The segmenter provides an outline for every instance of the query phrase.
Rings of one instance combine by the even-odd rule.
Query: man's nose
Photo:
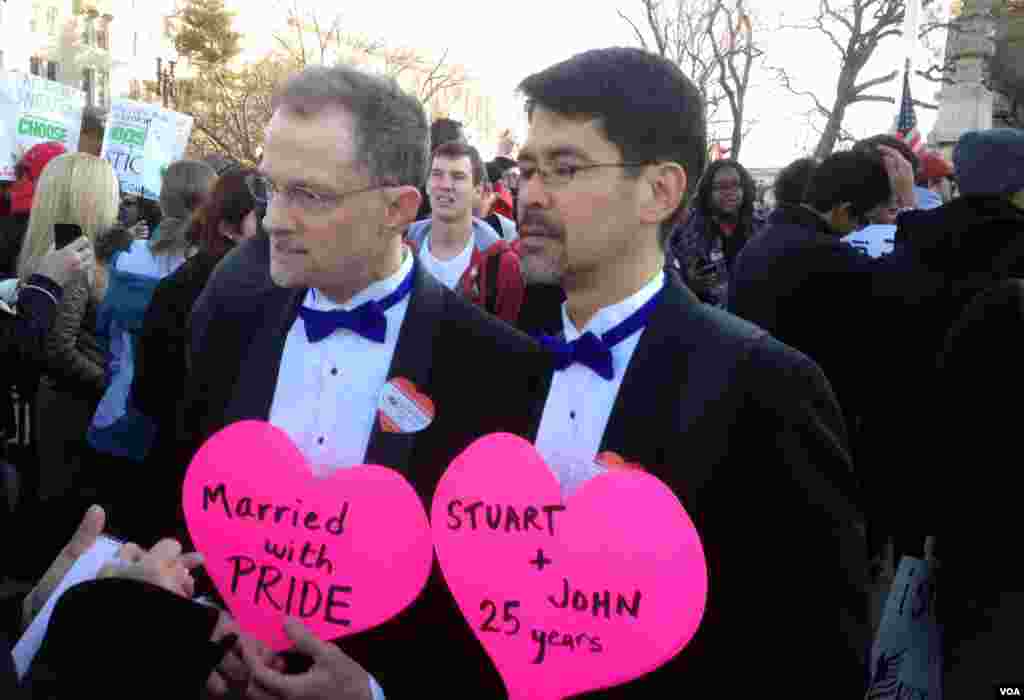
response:
[[[549,200],[549,194],[539,175],[535,175],[529,179],[521,178],[519,184],[519,199],[523,207],[539,206],[546,206]]]

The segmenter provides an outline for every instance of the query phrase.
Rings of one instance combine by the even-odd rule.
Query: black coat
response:
[[[137,349],[131,398],[138,409],[157,423],[158,435],[173,435],[175,431],[177,410],[184,393],[185,380],[187,373],[186,358],[189,336],[189,320],[192,308],[202,292],[220,258],[200,253],[189,259],[172,274],[161,280],[146,311]]]
[[[741,252],[734,268],[728,306],[729,311],[763,328],[781,341],[806,354],[820,366],[831,383],[850,427],[860,413],[864,398],[861,393],[865,376],[863,349],[872,321],[871,283],[875,262],[831,232],[821,218],[805,208],[797,207],[777,211],[768,224]]]
[[[673,272],[661,303],[655,310],[626,371],[600,448],[641,464],[675,491],[700,533],[709,567],[709,597],[705,617],[695,639],[671,663],[635,682],[593,696],[607,698],[669,698],[717,694],[731,685],[757,689],[754,694],[799,697],[863,698],[863,673],[858,657],[868,643],[862,582],[866,565],[860,515],[842,416],[825,378],[812,361],[757,328],[721,310],[699,302]]]
[[[29,217],[28,213],[0,215],[0,279],[16,277],[18,260],[23,244],[28,225]]]
[[[873,463],[900,464],[899,472],[883,475],[890,495],[880,506],[896,530],[909,531],[917,543],[923,534],[942,532],[948,525],[937,511],[921,508],[929,499],[928,490],[934,482],[935,464],[948,462],[949,454],[922,457],[922,449],[950,443],[939,426],[949,426],[947,411],[969,399],[950,394],[949,382],[938,374],[937,361],[947,333],[974,296],[1009,277],[1024,278],[1024,212],[1014,207],[1005,198],[961,198],[939,208],[903,214],[899,219],[894,253],[882,258],[875,278],[874,295],[880,311],[876,336],[884,340],[886,362],[877,366],[879,386],[885,387],[886,400],[874,406],[866,428]],[[1009,383],[990,384],[990,397],[1015,396]],[[980,444],[991,444],[979,434],[973,437]],[[1008,328],[1006,342],[1015,342],[1016,338]]]
[[[26,284],[48,290],[49,295],[37,289],[26,287],[20,292],[15,316],[0,311],[0,355],[2,357],[4,381],[0,383],[9,386],[15,384],[32,386],[34,382],[25,382],[26,375],[38,378],[38,373],[45,364],[47,340],[56,317],[58,306],[63,296],[63,289],[51,280],[35,274]]]
[[[391,467],[404,474],[419,494],[429,514],[435,487],[450,462],[476,438],[496,431],[527,435],[533,418],[533,404],[548,363],[535,342],[453,294],[432,278],[416,261],[412,294],[388,376],[408,378],[433,399],[438,413],[429,428],[415,435],[386,433],[375,427],[364,461]],[[265,236],[234,249],[215,272],[192,312],[191,377],[185,404],[185,442],[192,448],[221,427],[243,419],[268,419],[286,337],[307,290],[275,287],[268,276],[269,245]],[[503,694],[501,681],[456,607],[435,562],[427,588],[412,606],[381,627],[342,640],[339,645],[378,679],[389,698],[419,697],[424,691],[469,690],[469,697],[496,698]]]

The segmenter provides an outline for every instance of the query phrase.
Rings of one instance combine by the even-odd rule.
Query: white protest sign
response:
[[[61,142],[68,152],[77,152],[81,128],[82,114],[85,104],[85,93],[77,88],[16,71],[0,72],[0,180],[15,180],[15,166],[25,152],[34,145],[51,141]]]
[[[867,700],[897,699],[928,700],[942,700],[942,631],[936,619],[935,602],[935,570],[927,561],[904,556],[901,561],[887,599],[871,655],[870,678]]]
[[[192,117],[164,109],[157,105],[118,99],[112,103],[104,138],[102,156],[110,162],[121,184],[122,193],[140,195],[148,199],[158,199],[163,172],[169,164],[182,158],[187,145],[193,122]]]

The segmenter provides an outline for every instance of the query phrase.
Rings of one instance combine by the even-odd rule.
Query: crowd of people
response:
[[[708,162],[701,94],[676,66],[638,48],[587,51],[522,80],[530,131],[521,148],[506,138],[488,164],[453,120],[428,121],[421,105],[392,81],[344,66],[305,68],[277,93],[258,168],[183,160],[166,168],[158,205],[121,197],[115,172],[98,154],[70,153],[48,142],[26,152],[0,210],[0,266],[13,283],[1,321],[8,393],[31,405],[32,452],[18,454],[19,495],[5,522],[15,535],[0,575],[39,582],[25,598],[12,598],[4,637],[16,638],[78,555],[104,530],[128,541],[118,565],[63,595],[56,608],[40,660],[53,672],[53,688],[29,676],[21,692],[109,696],[158,684],[173,694],[266,698],[407,698],[453,690],[478,698],[505,697],[503,682],[462,617],[435,563],[427,588],[403,614],[371,631],[326,644],[289,620],[293,650],[275,655],[240,630],[225,609],[191,600],[213,592],[190,548],[179,501],[186,467],[204,440],[236,421],[257,418],[282,428],[313,465],[389,465],[409,479],[427,509],[446,466],[477,437],[504,431],[532,440],[567,492],[604,468],[597,456],[611,452],[655,475],[675,492],[701,534],[711,589],[700,631],[683,652],[652,674],[587,697],[668,697],[722,687],[737,670],[767,692],[796,697],[863,698],[870,682],[869,651],[877,621],[868,604],[873,581],[903,553],[940,561],[947,696],[978,697],[1018,667],[996,654],[1021,607],[1013,549],[1012,410],[993,399],[1018,387],[1013,334],[1024,312],[1024,132],[1004,128],[966,133],[948,162],[938,153],[918,154],[896,136],[879,135],[821,160],[800,157],[778,174],[771,209],[762,206],[749,170],[733,159]],[[413,382],[438,408],[430,427],[413,435],[380,430],[376,401],[385,383],[398,376]],[[0,653],[0,690],[18,684]],[[68,224],[81,235],[61,248],[56,232]]]

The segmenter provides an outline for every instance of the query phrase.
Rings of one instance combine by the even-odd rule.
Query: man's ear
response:
[[[385,189],[384,194],[387,200],[384,217],[384,225],[385,229],[403,234],[406,229],[415,219],[422,201],[422,196],[417,188],[410,186],[399,186]]]
[[[688,181],[685,169],[677,163],[667,162],[648,166],[642,180],[645,184],[644,197],[641,207],[640,216],[642,221],[647,224],[659,224],[671,217],[685,199]]]
[[[834,231],[851,231],[857,229],[857,222],[851,211],[852,207],[852,203],[844,202],[833,208],[829,214],[829,224]]]

